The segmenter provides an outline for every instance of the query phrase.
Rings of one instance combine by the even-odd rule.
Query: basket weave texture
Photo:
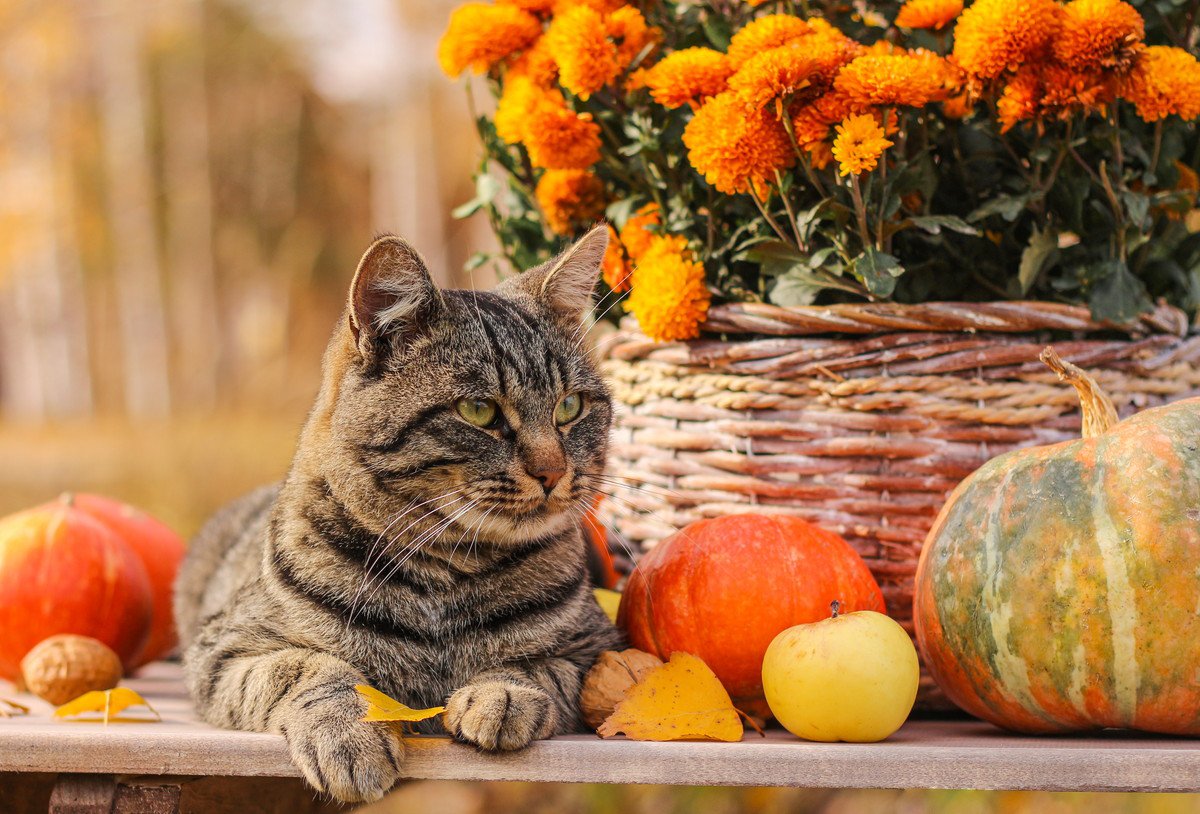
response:
[[[1089,370],[1111,396],[1122,414],[1200,393],[1200,339],[1180,310],[1163,305],[1128,327],[1096,324],[1084,308],[1039,302],[984,303],[939,303],[911,306],[881,304],[786,308],[755,304],[725,305],[711,309],[702,339],[665,345],[648,340],[629,320],[608,340],[603,368],[619,407],[610,455],[610,523],[637,549],[644,550],[694,520],[745,511],[794,514],[842,534],[861,554],[880,583],[891,615],[911,632],[913,580],[922,543],[940,507],[957,483],[993,456],[1018,447],[1053,443],[1079,437],[1077,396],[1037,359],[1048,343],[1065,358]],[[928,708],[946,704],[925,674],[920,698]]]

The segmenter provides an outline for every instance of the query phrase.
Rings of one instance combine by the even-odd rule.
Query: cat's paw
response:
[[[548,737],[554,731],[556,711],[549,695],[542,690],[500,681],[490,681],[467,686],[455,692],[447,702],[444,717],[445,728],[455,737],[490,751],[521,749],[537,739]]]
[[[314,688],[312,698],[297,697],[297,712],[280,727],[287,741],[292,759],[313,787],[342,802],[372,802],[384,796],[399,779],[404,753],[404,743],[389,724],[363,722],[364,704],[353,690],[328,695],[322,688]]]

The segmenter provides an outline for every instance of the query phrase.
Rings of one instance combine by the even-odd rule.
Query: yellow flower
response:
[[[1078,70],[1112,68],[1122,71],[1127,70],[1138,53],[1143,49],[1144,21],[1136,9],[1122,0],[1073,0],[1061,8],[1061,27],[1052,44],[1053,54],[1058,61],[1071,68]]]
[[[590,224],[601,217],[605,207],[604,185],[599,178],[586,170],[548,170],[543,173],[536,186],[535,195],[549,227],[558,234],[570,234],[578,227]]]
[[[502,92],[497,102],[496,110],[493,118],[497,133],[506,143],[514,144],[523,141],[529,116],[538,103],[544,101],[544,97],[557,91],[548,91],[541,87],[526,76],[510,74],[504,83]]]
[[[632,291],[626,303],[627,309],[635,315],[642,331],[654,341],[676,341],[694,338],[700,335],[699,326],[705,319],[711,300],[706,284],[703,264],[696,261],[683,236],[658,236],[653,239],[649,248],[638,262],[632,277]]]
[[[607,225],[609,238],[601,269],[602,277],[611,290],[618,293],[628,291],[630,287],[630,270],[624,249],[616,232],[611,225]]]
[[[676,108],[689,103],[698,102],[723,92],[733,71],[732,65],[726,55],[708,48],[693,47],[671,53],[640,76],[656,102],[668,108]]]
[[[975,79],[983,80],[995,78],[1008,71],[1013,71],[1023,63],[1042,55],[1058,27],[1059,7],[1055,0],[976,0],[960,17],[956,25],[953,55],[959,66]]]
[[[559,68],[560,83],[574,94],[585,100],[613,80],[621,71],[616,46],[609,40],[604,18],[600,12],[587,5],[573,5],[553,19],[546,33],[547,46]]]
[[[469,67],[480,74],[512,54],[525,48],[541,35],[542,27],[537,17],[515,6],[469,3],[458,8],[452,13],[447,30],[439,43],[438,58],[443,71],[450,77],[456,77]]]
[[[909,54],[869,54],[856,59],[840,71],[835,81],[836,88],[854,102],[865,105],[920,107],[942,94],[944,73],[926,58]]]
[[[811,28],[809,24],[794,15],[774,14],[765,16],[751,22],[733,35],[727,53],[735,68],[740,68],[742,64],[760,52],[785,45],[809,32]]]
[[[1200,64],[1192,54],[1180,48],[1165,46],[1150,46],[1122,83],[1121,96],[1135,105],[1138,116],[1148,122],[1157,121],[1175,113],[1187,121],[1200,116]]]
[[[590,114],[578,114],[566,105],[559,93],[546,93],[528,110],[521,139],[525,145],[531,162],[535,167],[550,169],[585,169],[600,160],[600,126],[593,121]]]
[[[811,96],[816,93],[812,80],[819,66],[805,48],[792,44],[764,51],[750,58],[729,80],[729,89],[747,104],[755,108],[762,108],[773,100],[782,101],[790,100],[794,95],[807,90]]]
[[[661,38],[661,30],[648,26],[642,12],[633,6],[622,6],[607,16],[606,23],[608,36],[616,44],[617,58],[622,70],[626,69],[649,44],[656,42]]]
[[[963,9],[963,0],[907,0],[901,8],[895,20],[895,26],[911,29],[932,29],[939,30],[959,16]]]
[[[783,125],[768,111],[749,108],[734,94],[726,92],[709,99],[696,113],[685,129],[682,137],[692,165],[718,191],[729,194],[751,190],[762,199],[766,194],[765,181],[774,180],[775,171],[789,168],[794,162],[795,156]]]
[[[637,210],[626,222],[620,233],[620,239],[630,257],[636,260],[640,259],[649,247],[652,240],[656,235],[656,229],[662,225],[657,204],[652,202],[644,205]]]
[[[874,170],[883,151],[894,143],[885,137],[885,132],[872,115],[862,114],[850,116],[838,126],[832,149],[833,158],[838,161],[840,174],[844,176],[851,174],[857,175]]]

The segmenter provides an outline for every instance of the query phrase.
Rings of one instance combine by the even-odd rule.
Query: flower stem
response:
[[[868,230],[866,210],[861,191],[858,174],[851,174],[851,193],[855,208],[858,223],[858,227],[863,250],[872,245]]]
[[[789,224],[796,239],[797,244],[802,251],[808,251],[806,243],[800,233],[795,213],[794,214],[788,194],[784,191],[782,174],[777,168],[775,172],[777,183],[782,200],[789,219]]]
[[[792,243],[762,201],[761,202],[753,189],[748,193],[764,217],[781,241],[788,243]]]

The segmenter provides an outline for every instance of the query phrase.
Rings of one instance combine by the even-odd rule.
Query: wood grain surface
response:
[[[770,732],[765,739],[751,733],[740,743],[639,743],[580,735],[540,742],[517,754],[487,755],[444,738],[409,738],[405,772],[412,779],[448,779],[866,788],[945,788],[1200,792],[1200,740],[1173,739],[1127,733],[1106,733],[1070,738],[1015,737],[983,723],[961,720],[913,720],[888,741],[878,744],[819,744],[800,741],[781,731]],[[130,683],[162,713],[162,722],[83,723],[52,719],[50,705],[24,695],[15,697],[33,708],[31,716],[0,720],[0,772],[70,772],[151,775],[296,777],[281,736],[218,730],[194,720],[175,665],[156,664]]]

